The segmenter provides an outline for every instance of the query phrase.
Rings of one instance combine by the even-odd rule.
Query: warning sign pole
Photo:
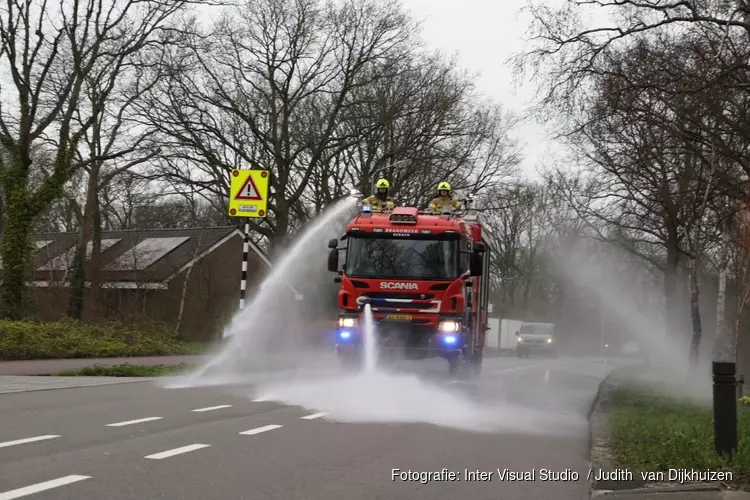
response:
[[[244,310],[246,298],[247,278],[248,262],[250,242],[250,218],[245,218],[244,229],[243,258],[242,256],[241,278],[240,301],[240,310]]]

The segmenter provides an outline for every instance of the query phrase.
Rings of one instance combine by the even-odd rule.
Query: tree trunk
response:
[[[697,274],[698,272],[697,263],[694,258],[691,263],[691,267],[689,275],[690,291],[690,303],[692,326],[692,337],[690,346],[689,367],[691,372],[698,366],[700,351],[700,347],[702,336],[702,326],[699,307],[699,290]]]
[[[196,247],[191,261],[184,278],[181,294],[179,310],[175,327],[175,334],[178,338],[182,338],[180,334],[180,330],[182,323],[190,277],[202,243],[203,231],[201,231],[199,235]]]
[[[275,233],[269,243],[269,256],[272,261],[276,262],[280,254],[284,251],[286,246],[289,227],[289,207],[284,201],[277,201],[277,209],[275,213],[275,221],[274,219]]]
[[[713,352],[713,359],[717,361],[730,361],[730,337],[727,329],[726,312],[726,291],[727,287],[729,262],[727,255],[727,242],[725,241],[722,247],[719,263],[720,267],[718,283],[718,287],[716,307],[716,325],[715,340]]]
[[[5,198],[4,194],[1,189],[0,192],[0,238],[2,237],[4,225],[4,198]]]
[[[83,220],[79,230],[72,267],[72,274],[71,285],[68,308],[68,316],[74,319],[81,320],[83,315],[85,291],[87,249],[93,227],[98,195],[97,189],[98,179],[98,168],[92,167],[88,181],[86,202],[84,207]]]
[[[672,336],[676,336],[681,329],[680,305],[679,274],[679,254],[678,250],[670,245],[667,249],[667,260],[664,281],[665,307],[666,331]]]
[[[33,254],[30,238],[33,222],[30,210],[25,176],[19,174],[19,178],[10,178],[13,174],[5,178],[4,189],[7,197],[2,241],[0,241],[0,252],[2,256],[3,270],[3,278],[0,284],[0,298],[2,302],[2,314],[6,319],[19,320],[23,318],[28,304],[27,285],[31,263],[29,257]]]
[[[98,185],[94,212],[92,234],[92,254],[89,267],[90,297],[90,303],[97,307],[99,295],[99,277],[101,265],[102,222],[100,204],[98,197]]]

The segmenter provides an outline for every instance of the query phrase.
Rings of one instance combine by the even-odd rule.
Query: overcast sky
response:
[[[429,46],[449,54],[458,54],[462,66],[469,71],[481,73],[477,82],[479,90],[495,99],[509,109],[522,114],[533,96],[533,88],[530,83],[518,88],[514,88],[512,70],[505,61],[523,49],[528,17],[520,12],[527,0],[401,0],[404,7],[411,11],[412,16],[423,23],[422,37]],[[549,158],[550,151],[558,150],[546,139],[542,127],[530,121],[515,131],[516,137],[525,143],[523,169],[527,176],[534,177],[538,167],[542,165],[544,157]],[[213,18],[216,10],[201,8],[206,18]]]
[[[430,46],[450,54],[457,53],[464,68],[481,74],[477,83],[479,90],[493,97],[507,108],[521,113],[529,104],[534,94],[534,88],[530,83],[518,88],[514,86],[511,68],[505,62],[508,58],[523,50],[528,16],[519,12],[526,4],[525,0],[464,0],[459,2],[455,0],[402,0],[404,6],[411,11],[412,15],[423,22],[423,37]],[[537,168],[553,146],[545,139],[544,129],[538,124],[531,122],[517,129],[516,136],[525,142],[523,168],[526,175],[534,178]]]

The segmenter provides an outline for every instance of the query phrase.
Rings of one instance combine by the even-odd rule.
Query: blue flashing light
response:
[[[455,335],[447,335],[443,337],[443,342],[450,345],[455,344],[458,340],[457,336]]]
[[[364,204],[363,206],[362,204],[361,211],[363,213],[371,213],[372,211],[372,207],[368,204]]]
[[[343,340],[347,340],[351,338],[351,332],[347,331],[343,331],[339,332],[339,338]]]

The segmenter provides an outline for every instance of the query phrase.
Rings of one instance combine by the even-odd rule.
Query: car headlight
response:
[[[339,327],[350,328],[354,327],[357,323],[357,319],[352,317],[340,317],[338,320],[338,325]]]
[[[457,332],[461,329],[461,324],[456,321],[448,320],[440,322],[438,327],[441,332]]]

